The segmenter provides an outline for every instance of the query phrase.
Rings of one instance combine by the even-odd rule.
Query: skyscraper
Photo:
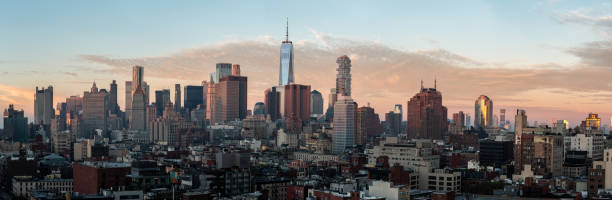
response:
[[[81,123],[83,128],[80,137],[91,138],[95,135],[95,130],[99,129],[106,133],[109,105],[109,97],[108,93],[104,90],[99,90],[94,82],[90,90],[91,91],[85,91],[83,95],[83,106],[82,121],[78,122]]]
[[[402,104],[395,104],[394,109],[394,113],[399,114],[400,116],[400,122],[403,121],[403,113]]]
[[[499,126],[503,128],[504,126],[505,128],[506,122],[505,117],[506,109],[500,109],[500,115],[499,122]]]
[[[407,126],[407,133],[409,138],[436,139],[442,139],[443,135],[447,132],[447,108],[442,105],[442,94],[435,88],[424,88],[421,82],[421,91],[418,93],[408,101]]]
[[[233,67],[231,63],[217,63],[216,66],[216,70],[214,79],[214,83],[218,83],[221,78],[232,75],[232,69]],[[239,65],[238,66],[239,68]]]
[[[46,89],[41,87],[40,91],[37,86],[34,101],[34,124],[43,124],[48,125],[51,123],[51,119],[54,115],[53,102],[53,88],[54,87],[50,86]]]
[[[284,117],[288,117],[294,115],[300,121],[308,121],[310,116],[310,86],[306,85],[296,84],[292,83],[284,86],[284,92],[285,90],[284,97],[285,101],[284,110]]]
[[[144,67],[140,66],[133,66],[132,87],[132,94],[134,93],[137,88],[142,88],[144,93],[145,88],[143,84],[144,72]]]
[[[181,110],[181,88],[180,84],[175,84],[175,89],[174,106],[175,112],[180,112]],[[204,90],[207,90],[207,88],[204,88]]]
[[[202,81],[201,84],[201,85],[203,88],[203,103],[201,110],[202,108],[205,112],[206,111],[208,103],[208,95],[209,85],[210,83],[206,81]]]
[[[206,111],[206,117],[209,121],[211,124],[215,124],[221,117],[221,104],[220,100],[217,96],[216,87],[217,83],[216,83],[212,80],[211,80],[208,86],[207,99],[206,97],[207,102]],[[213,80],[216,75],[213,75],[215,76],[210,76]]]
[[[381,125],[379,115],[375,113],[374,109],[368,106],[358,108],[356,112],[355,121],[356,122],[355,129],[355,145],[363,145],[367,144],[368,137],[373,136],[377,136],[383,133],[383,128]]]
[[[156,99],[155,100],[155,104],[156,108],[157,116],[161,116],[163,115],[163,111],[166,105],[170,103],[170,90],[168,89],[162,89],[164,90],[159,90],[155,91],[155,95]]]
[[[286,35],[286,39],[282,42],[280,50],[280,56],[279,79],[279,86],[287,85],[294,82],[294,54],[292,41],[289,41],[288,34],[288,22],[287,20]]]
[[[401,114],[395,112],[395,111],[391,111],[385,114],[385,122],[386,134],[392,136],[396,136],[401,133],[402,121]]]
[[[131,114],[130,127],[131,130],[139,130],[143,131],[146,130],[146,103],[145,96],[144,92],[142,88],[137,88],[133,95],[132,104]]]
[[[310,110],[311,116],[316,117],[321,116],[323,113],[323,99],[321,93],[316,90],[313,90],[310,95]]]
[[[188,114],[189,112],[197,107],[197,105],[203,104],[203,86],[197,86],[189,85],[184,87],[184,108],[187,112]]]
[[[459,127],[464,127],[465,125],[465,116],[462,110],[457,113],[453,113],[453,125]]]
[[[247,77],[239,76],[234,76],[230,75],[220,79],[218,84],[215,84],[216,90],[216,95],[221,105],[221,109],[215,112],[221,112],[221,116],[220,121],[226,121],[241,120],[247,117]]]
[[[132,81],[126,81],[125,84],[125,115],[128,122],[131,117],[132,99],[133,98],[132,89]]]
[[[355,143],[355,121],[356,105],[350,96],[340,96],[334,106],[334,119],[333,124],[335,133],[333,135],[333,141],[332,152],[336,154],[342,153],[349,148],[353,147]]]
[[[5,139],[9,141],[20,142],[26,142],[30,137],[27,122],[28,124],[28,118],[24,116],[24,110],[16,110],[12,104],[10,104],[8,109],[4,109],[3,120],[4,127],[2,136],[0,139]]]
[[[265,93],[265,100],[264,104],[265,106],[266,114],[269,115],[271,120],[275,121],[280,118],[281,114],[280,113],[280,100],[281,102],[280,92],[278,92],[276,87],[271,87],[273,88],[266,89],[264,93]]]
[[[581,127],[589,127],[596,130],[600,130],[601,128],[601,119],[600,119],[598,114],[593,113],[589,113],[587,118],[581,123]]]
[[[112,113],[115,114],[119,112],[119,107],[117,101],[117,85],[116,80],[113,80],[111,84],[110,85],[110,91],[109,96],[110,108]]]
[[[493,116],[493,102],[488,97],[484,95],[480,95],[476,101],[475,102],[475,110],[474,127],[477,129],[482,128],[486,128],[494,125]]]
[[[350,71],[351,65],[351,61],[349,57],[345,55],[342,56],[337,58],[336,62],[338,65],[336,79],[336,87],[337,93],[343,96],[351,96],[351,76]]]

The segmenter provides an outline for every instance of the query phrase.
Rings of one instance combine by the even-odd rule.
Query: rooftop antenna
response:
[[[288,16],[286,19],[286,40],[284,41],[289,41],[288,38]]]
[[[423,80],[421,80],[421,91],[424,87],[423,86]]]
[[[437,79],[438,78],[434,77],[434,89],[437,89]]]

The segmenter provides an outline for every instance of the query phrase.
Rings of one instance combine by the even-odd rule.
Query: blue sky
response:
[[[283,34],[284,17],[290,17],[291,38],[307,39],[312,37],[310,30],[347,37],[378,41],[403,49],[419,49],[439,46],[462,55],[493,61],[502,61],[516,59],[528,59],[534,62],[559,56],[559,51],[546,45],[551,45],[563,47],[594,40],[598,35],[587,29],[562,24],[553,18],[559,12],[581,8],[601,7],[601,2],[576,1],[570,2],[524,1],[385,1],[375,3],[369,1],[259,1],[26,1],[5,1],[0,9],[0,25],[4,30],[0,32],[0,42],[6,48],[0,48],[0,60],[50,63],[67,61],[76,54],[101,54],[127,56],[145,56],[166,54],[183,48],[238,38],[249,38],[266,35],[280,38]],[[564,58],[568,63],[572,59]]]
[[[0,98],[0,108],[5,108],[7,103],[22,103],[28,114],[34,86],[55,85],[58,98],[81,93],[88,88],[92,79],[102,81],[106,86],[110,79],[116,79],[120,82],[129,79],[129,74],[105,73],[94,73],[88,68],[103,68],[109,64],[84,59],[79,55],[95,55],[127,60],[166,57],[186,50],[214,46],[225,42],[268,39],[279,42],[284,36],[285,17],[289,18],[290,38],[295,41],[323,42],[317,34],[354,41],[366,41],[408,52],[426,52],[441,49],[466,58],[485,63],[491,68],[531,68],[535,65],[549,65],[561,68],[573,68],[584,65],[576,54],[568,53],[568,49],[576,48],[589,42],[610,40],[612,31],[598,25],[597,19],[603,22],[612,14],[612,7],[608,1],[577,1],[555,0],[527,1],[247,1],[110,1],[0,1],[0,96],[16,96],[12,99]],[[602,93],[612,92],[609,85],[596,90]],[[535,93],[544,88],[540,87],[524,93]],[[32,90],[24,95],[16,90]],[[404,99],[412,95],[411,91],[403,95]],[[188,84],[197,83],[201,80],[189,80]],[[206,78],[208,71],[204,71],[202,76]],[[473,106],[471,100],[464,105]],[[324,92],[330,90],[318,88]],[[156,80],[161,77],[150,77]]]

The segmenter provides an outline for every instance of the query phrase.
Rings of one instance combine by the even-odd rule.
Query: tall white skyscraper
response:
[[[294,54],[292,41],[289,41],[288,36],[288,21],[287,23],[286,32],[286,36],[285,41],[282,42],[280,50],[280,59],[279,82],[279,86],[282,86],[287,85],[291,83],[294,83]]]
[[[335,133],[333,135],[333,153],[338,154],[343,152],[347,149],[351,147],[355,144],[355,120],[356,104],[350,96],[340,96],[334,106],[334,116],[333,125]]]

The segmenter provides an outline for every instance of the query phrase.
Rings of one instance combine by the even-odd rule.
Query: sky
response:
[[[54,86],[55,102],[59,102],[72,95],[81,95],[96,81],[99,88],[108,88],[112,80],[119,82],[119,106],[124,107],[124,82],[131,79],[131,65],[145,66],[145,79],[151,86],[151,93],[159,89],[170,89],[174,93],[174,84],[199,85],[202,80],[207,80],[216,63],[225,62],[241,64],[243,75],[248,76],[248,108],[263,100],[263,91],[278,82],[279,48],[285,34],[285,22],[289,18],[289,38],[295,43],[295,77],[297,83],[310,85],[323,94],[326,105],[329,89],[335,86],[335,57],[347,55],[352,59],[353,97],[359,105],[371,105],[382,117],[397,104],[404,104],[419,90],[421,79],[427,87],[433,87],[434,78],[450,115],[461,110],[473,114],[475,101],[481,93],[493,99],[495,114],[502,108],[509,110],[506,118],[512,121],[516,109],[525,109],[530,121],[543,123],[555,119],[565,119],[575,126],[591,112],[599,113],[603,124],[609,124],[612,104],[612,3],[605,1],[577,1],[555,0],[530,1],[246,1],[4,1],[0,2],[0,110],[14,104],[32,118],[35,87]]]

